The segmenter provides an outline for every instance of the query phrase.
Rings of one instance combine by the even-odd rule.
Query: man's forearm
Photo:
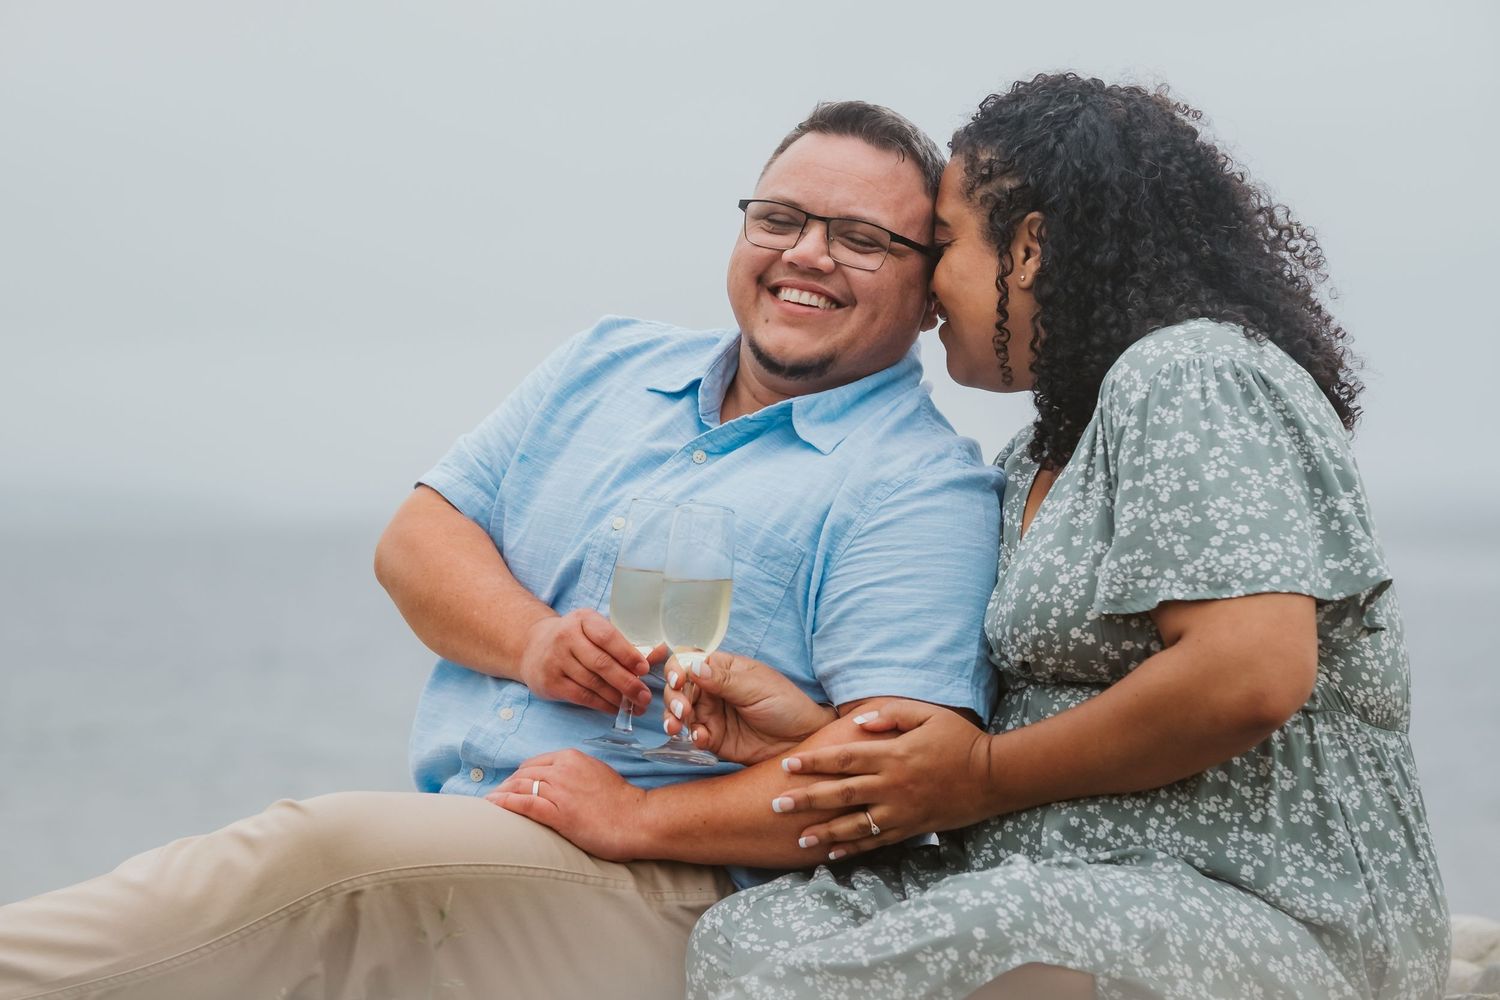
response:
[[[732,774],[673,785],[648,792],[634,856],[643,859],[675,860],[695,863],[780,868],[807,867],[827,859],[828,845],[798,846],[799,835],[805,827],[840,814],[805,812],[782,816],[772,811],[771,802],[778,792],[812,783],[815,779],[784,772],[779,756]],[[797,747],[803,749],[886,738],[866,733],[848,718],[837,719]]]
[[[556,614],[516,580],[488,534],[429,487],[418,486],[397,512],[378,543],[375,560],[375,574],[417,637],[437,655],[496,677],[520,679],[519,665],[528,629],[539,620]]]

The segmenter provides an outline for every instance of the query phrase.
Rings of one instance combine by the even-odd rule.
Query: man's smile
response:
[[[771,295],[781,303],[795,309],[800,312],[811,310],[820,311],[831,311],[844,308],[844,303],[827,290],[811,283],[796,281],[779,281],[770,283],[767,287]]]

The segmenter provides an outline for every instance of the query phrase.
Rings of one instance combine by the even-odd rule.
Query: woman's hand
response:
[[[990,766],[990,735],[949,709],[910,700],[886,700],[866,706],[854,719],[867,733],[900,732],[895,738],[859,744],[847,744],[803,752],[782,761],[784,770],[805,775],[840,776],[780,794],[771,805],[779,813],[854,807],[850,813],[802,830],[799,843],[817,850],[834,860],[905,840],[915,835],[966,826],[994,814],[995,791]],[[872,836],[871,821],[880,832]]]
[[[688,726],[695,745],[733,763],[754,764],[790,750],[837,717],[832,707],[815,703],[785,676],[764,663],[730,653],[714,652],[685,679],[677,662],[670,660],[666,667],[669,688],[664,694],[666,731],[671,736]],[[691,682],[693,692],[684,691],[684,681]]]
[[[570,749],[532,757],[486,796],[489,801],[549,827],[583,850],[606,860],[625,862],[636,860],[640,852],[629,836],[638,829],[647,791],[630,784],[608,765],[580,751]]]

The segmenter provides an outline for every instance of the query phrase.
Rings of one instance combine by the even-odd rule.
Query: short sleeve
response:
[[[818,680],[835,705],[877,696],[907,697],[958,708],[970,708],[987,720],[996,694],[997,676],[986,655],[981,622],[996,576],[1000,516],[998,490],[1003,480],[998,470],[978,464],[960,466],[955,462],[951,468],[927,471],[875,498],[823,577],[812,632],[813,667]]]
[[[1145,612],[1165,601],[1212,599],[1275,592],[1307,594],[1325,603],[1348,602],[1350,615],[1369,629],[1382,627],[1371,609],[1391,577],[1374,531],[1346,432],[1311,377],[1282,354],[1261,365],[1249,357],[1202,352],[1179,356],[1152,370],[1113,369],[1100,393],[1100,431],[1113,492],[1113,532],[1101,565],[1094,609],[1104,614]]]
[[[457,509],[486,529],[497,502],[502,499],[501,488],[506,471],[527,429],[564,372],[581,337],[574,337],[557,349],[523,379],[513,392],[473,430],[461,436],[435,466],[417,481],[435,490]]]

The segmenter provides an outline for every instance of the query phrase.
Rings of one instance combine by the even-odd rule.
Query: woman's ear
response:
[[[1034,211],[1025,216],[1017,226],[1011,247],[1012,261],[1012,268],[1023,288],[1033,279],[1040,265],[1042,243],[1045,233],[1045,225],[1042,213]]]

